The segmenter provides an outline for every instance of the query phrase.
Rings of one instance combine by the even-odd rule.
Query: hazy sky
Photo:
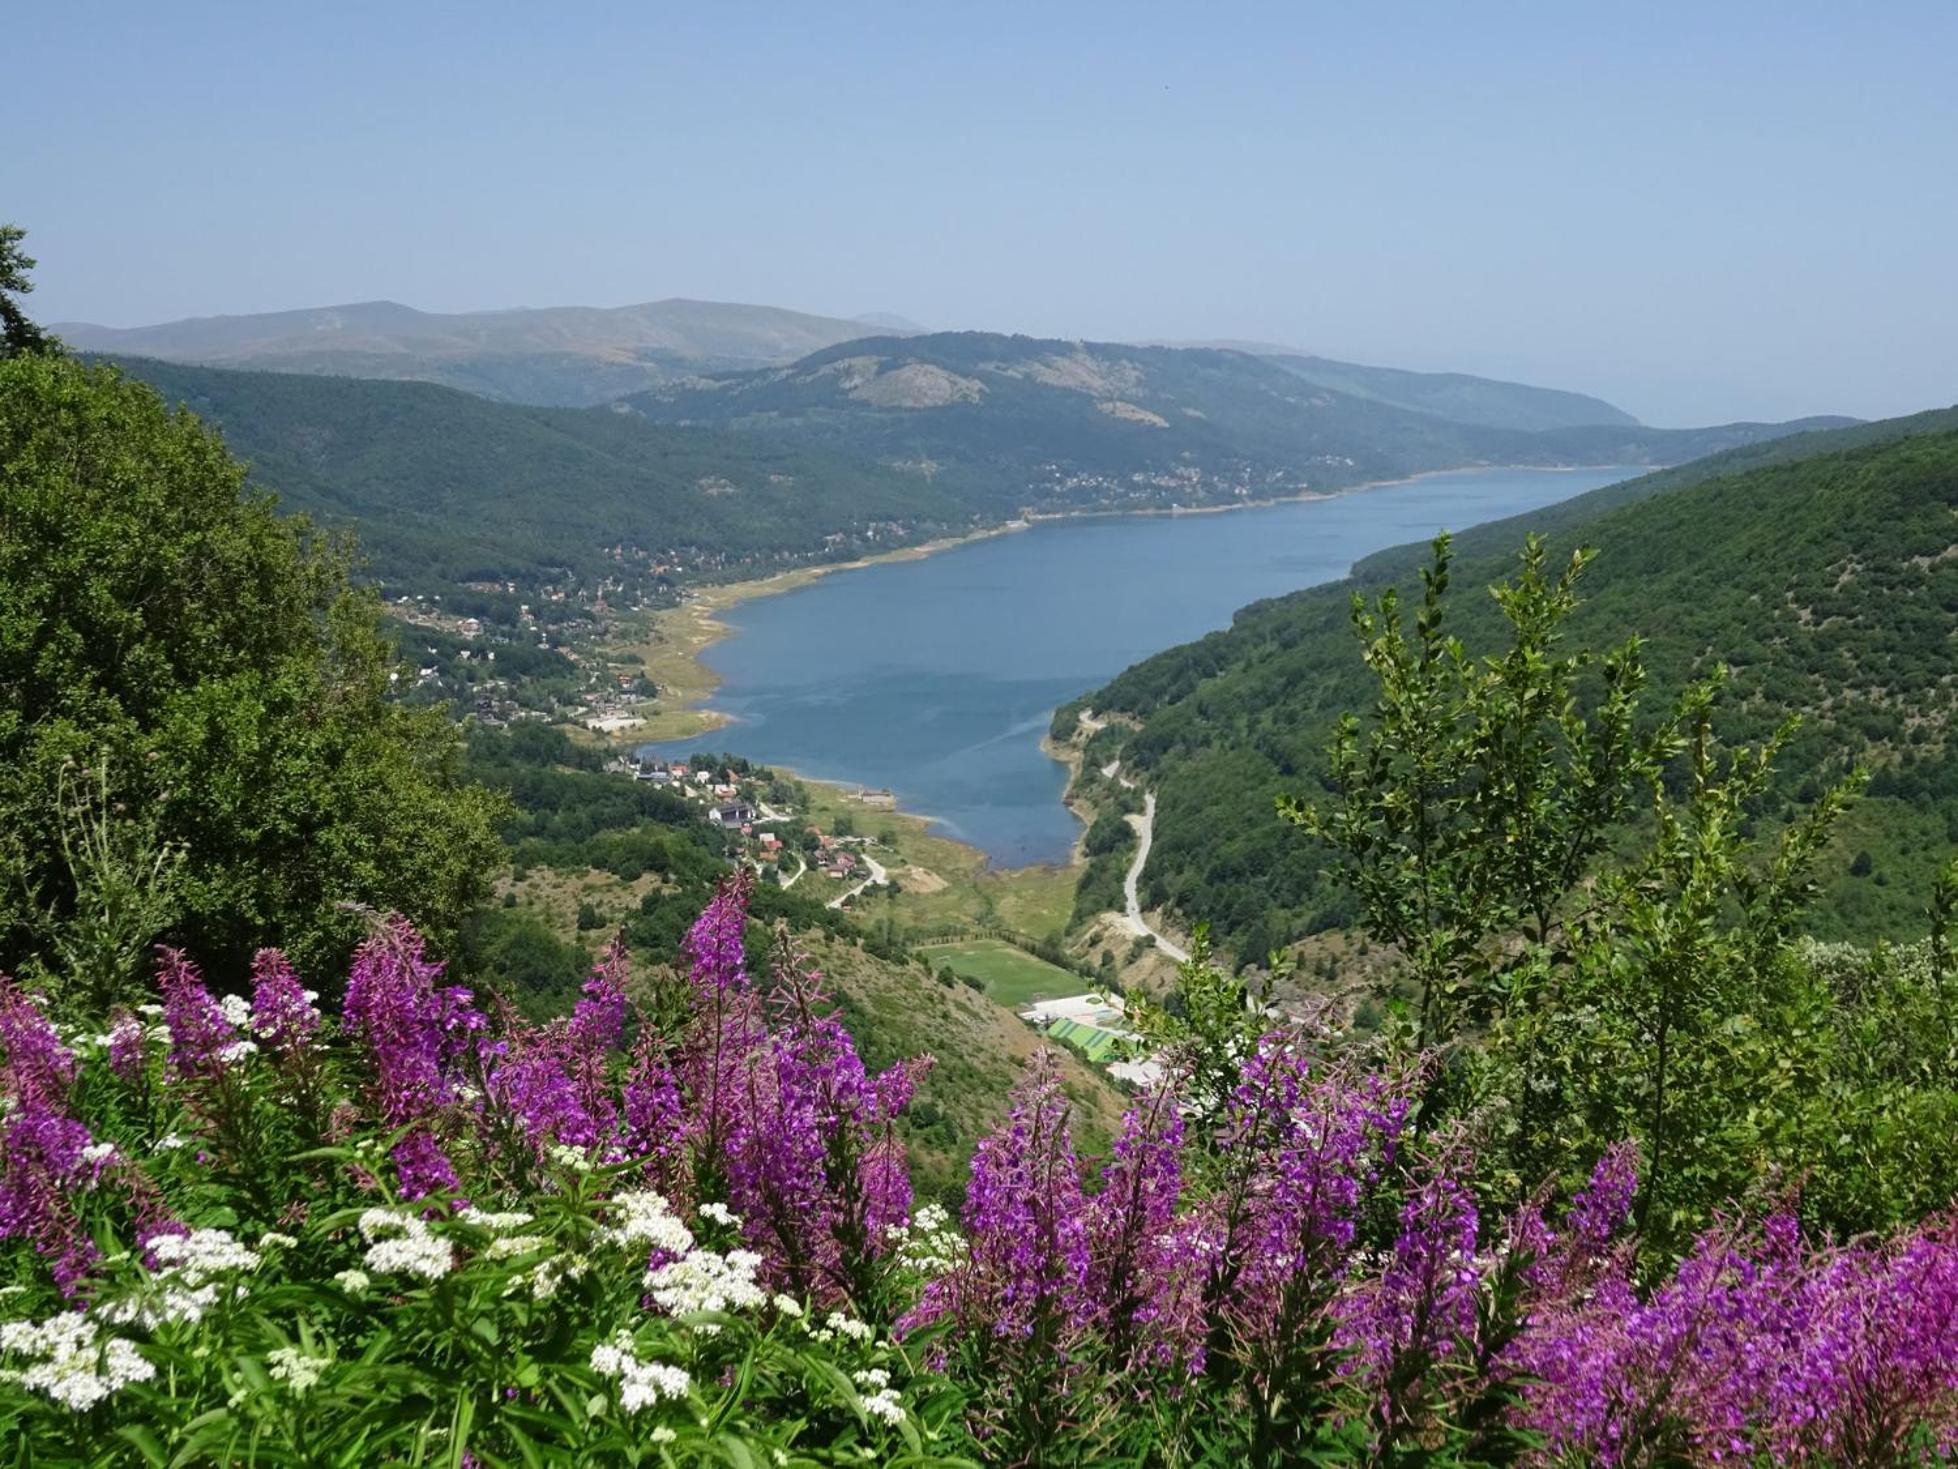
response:
[[[1252,337],[1376,363],[1475,371],[1594,391],[1659,424],[1839,411],[1872,417],[1958,401],[1958,3],[1948,0],[1477,3],[891,4],[418,4],[96,1],[14,6],[4,26],[0,216],[26,225],[41,263],[34,315],[120,325],[386,297],[433,310],[706,297],[842,314],[892,310],[928,323],[1091,339]]]

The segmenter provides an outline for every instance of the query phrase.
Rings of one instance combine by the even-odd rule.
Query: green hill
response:
[[[1599,548],[1572,632],[1595,646],[1643,635],[1656,696],[1721,662],[1733,670],[1720,726],[1731,739],[1759,739],[1791,713],[1805,722],[1783,758],[1777,800],[1808,796],[1857,761],[1875,770],[1869,794],[1848,821],[1817,922],[1820,932],[1862,938],[1920,931],[1932,862],[1958,840],[1958,749],[1948,735],[1958,691],[1952,639],[1958,599],[1958,408],[1749,447],[1597,492],[1544,512],[1474,530],[1458,540],[1450,621],[1473,650],[1489,647],[1498,627],[1493,603],[1468,591],[1506,576],[1526,530],[1544,531],[1556,553],[1582,542]],[[1314,843],[1274,819],[1273,797],[1312,788],[1334,718],[1366,706],[1372,694],[1347,625],[1351,594],[1412,583],[1426,548],[1406,547],[1368,559],[1349,580],[1243,609],[1230,629],[1140,663],[1081,703],[1142,721],[1138,734],[1113,726],[1098,738],[1159,791],[1158,829],[1143,887],[1146,900],[1213,923],[1225,942],[1243,955],[1350,918],[1347,896],[1326,875]]]
[[[710,377],[649,390],[624,401],[659,422],[735,428],[848,451],[884,462],[923,468],[968,504],[995,515],[1037,509],[1212,505],[1338,488],[1430,470],[1491,464],[1672,463],[1820,424],[1739,424],[1701,430],[1648,430],[1628,420],[1567,425],[1543,433],[1464,422],[1306,380],[1275,361],[1232,350],[1065,342],[976,332],[854,341],[813,354],[788,367]]]
[[[813,556],[845,556],[964,526],[970,521],[951,495],[925,480],[818,447],[647,423],[637,415],[606,409],[549,409],[500,403],[434,384],[224,370],[127,359],[119,365],[220,428],[232,450],[251,463],[255,481],[325,525],[355,527],[375,577],[418,590],[469,581],[511,579],[525,586],[577,578],[652,576],[663,565],[693,571],[768,565]]]
[[[1362,365],[1314,356],[1271,353],[1268,359],[1304,380],[1348,395],[1385,402],[1456,422],[1491,427],[1537,431],[1593,425],[1637,426],[1637,419],[1608,403],[1587,395],[1455,373],[1420,372]]]

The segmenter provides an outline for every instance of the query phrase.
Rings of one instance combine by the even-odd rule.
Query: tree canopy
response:
[[[389,699],[390,659],[372,596],[349,585],[347,548],[278,513],[272,498],[246,490],[245,469],[206,426],[113,369],[38,351],[0,359],[0,970],[59,970],[103,997],[127,982],[160,936],[207,952],[220,972],[241,972],[255,948],[279,934],[305,963],[335,957],[361,929],[353,904],[401,910],[442,937],[481,899],[496,852],[496,798],[462,782],[456,735],[438,711],[409,711]]]

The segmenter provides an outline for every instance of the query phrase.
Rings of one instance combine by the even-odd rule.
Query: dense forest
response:
[[[1599,649],[1638,634],[1655,693],[1668,697],[1717,665],[1731,672],[1720,702],[1720,732],[1734,742],[1760,739],[1793,715],[1801,717],[1760,813],[1767,819],[1861,763],[1873,772],[1865,799],[1847,816],[1814,923],[1819,934],[1869,939],[1919,928],[1936,860],[1958,833],[1958,757],[1949,741],[1951,620],[1957,604],[1958,409],[1752,446],[1592,494],[1524,519],[1479,528],[1460,538],[1452,577],[1457,588],[1482,588],[1507,577],[1526,531],[1541,529],[1559,555],[1583,543],[1598,549],[1571,632]],[[1348,618],[1351,597],[1413,582],[1426,554],[1411,548],[1370,557],[1349,580],[1244,609],[1229,630],[1146,660],[1082,702],[1143,721],[1133,737],[1114,725],[1100,737],[1159,790],[1159,810],[1145,896],[1214,926],[1221,941],[1248,958],[1305,932],[1352,922],[1352,896],[1332,878],[1322,850],[1270,819],[1279,795],[1312,793],[1336,716],[1364,702],[1367,678]],[[1492,653],[1501,618],[1491,599],[1459,595],[1449,622],[1473,653]]]
[[[210,423],[251,466],[254,483],[277,492],[283,505],[332,528],[357,527],[371,574],[391,588],[437,591],[461,582],[514,580],[525,587],[562,580],[648,579],[664,567],[693,572],[854,553],[968,525],[970,513],[929,481],[824,449],[648,423],[638,416],[601,409],[548,409],[498,403],[434,384],[222,370],[129,358],[120,366]]]

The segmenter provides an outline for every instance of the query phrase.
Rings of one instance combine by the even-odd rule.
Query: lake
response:
[[[1054,708],[1153,653],[1227,626],[1234,611],[1252,601],[1343,577],[1357,559],[1378,550],[1544,506],[1644,471],[1503,469],[1449,473],[1326,499],[1206,514],[1079,518],[967,543],[933,556],[837,572],[791,592],[740,603],[723,616],[735,633],[709,650],[704,660],[725,680],[710,704],[737,722],[694,740],[646,749],[670,756],[705,748],[731,752],[806,776],[894,790],[903,810],[926,815],[1003,867],[1066,860],[1081,828],[1062,802],[1066,771],[1038,748]]]

